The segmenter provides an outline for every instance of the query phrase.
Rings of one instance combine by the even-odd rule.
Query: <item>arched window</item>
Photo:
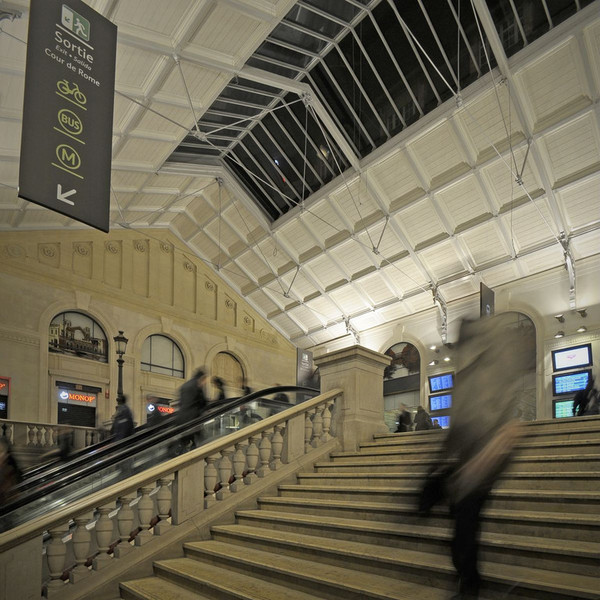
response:
[[[74,355],[107,363],[108,351],[108,345],[105,333],[100,325],[93,319],[87,315],[79,312],[70,311],[58,314],[52,320],[49,327],[49,351],[54,352]]]
[[[149,371],[155,373],[182,378],[184,377],[185,369],[183,354],[177,344],[169,338],[164,335],[156,334],[148,337],[144,342],[142,349],[141,367],[142,371]]]

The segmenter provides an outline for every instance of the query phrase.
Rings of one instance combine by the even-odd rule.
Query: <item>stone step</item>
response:
[[[155,566],[156,576],[120,583],[121,597],[125,600],[283,600],[314,600],[314,596],[290,587],[265,582],[253,577],[251,573],[245,574],[238,573],[190,558],[179,558],[158,562]]]
[[[317,525],[312,535],[261,529],[257,527],[238,525],[223,525],[212,528],[213,539],[252,548],[301,557],[301,553],[309,552],[313,560],[383,574],[392,573],[399,577],[406,578],[405,566],[415,563],[415,553],[425,552],[439,556],[444,560],[448,560],[452,535],[451,528],[418,527],[396,525],[395,533],[397,544],[392,546],[344,540],[322,536]],[[536,568],[558,570],[574,574],[588,575],[596,568],[600,544],[559,540],[539,540],[501,534],[484,534],[481,538],[481,558],[486,561],[525,566],[535,564]]]
[[[285,514],[294,513],[332,519],[349,518],[359,521],[372,521],[409,524],[419,527],[423,525],[449,527],[450,517],[448,508],[442,505],[435,508],[427,518],[418,517],[415,503],[397,498],[386,501],[352,500],[343,498],[296,497],[259,497],[259,514],[265,511],[272,515],[278,511]],[[482,513],[482,532],[537,536],[542,535],[549,538],[597,542],[600,538],[600,516],[594,513],[576,513],[556,511],[547,512],[493,508],[487,506]],[[240,519],[251,518],[258,518],[257,515],[250,517],[242,510],[238,515]]]
[[[321,473],[395,473],[428,472],[432,467],[445,463],[443,459],[428,458],[424,457],[417,459],[408,459],[400,457],[390,459],[347,462],[324,462],[315,464],[315,471]],[[512,458],[505,472],[526,471],[580,471],[584,472],[597,470],[600,464],[600,454],[592,454],[588,453],[560,456],[519,456]]]
[[[567,503],[569,512],[575,514],[597,514],[600,503],[600,491],[542,490],[515,489],[507,488],[500,489],[496,487],[492,490],[487,507],[505,510],[516,510],[528,512],[565,512],[565,503]],[[317,499],[325,497],[334,500],[365,502],[372,504],[377,504],[383,502],[400,502],[410,505],[415,511],[420,493],[421,486],[413,486],[400,489],[358,489],[351,487],[334,492],[330,487],[306,486],[299,488],[293,484],[289,484],[280,492],[280,497],[287,498],[299,497]]]
[[[185,545],[186,552],[220,567],[224,565],[234,570],[251,569],[256,575],[258,570],[271,581],[278,581],[275,577],[297,581],[301,578],[313,582],[318,581],[319,597],[346,598],[396,598],[397,586],[408,581],[449,589],[453,588],[454,574],[449,556],[417,550],[403,551],[397,547],[391,547],[381,544],[375,545],[354,540],[339,540],[323,534],[314,535],[298,534],[283,530],[267,531],[250,526],[245,528],[248,543],[250,535],[254,540],[251,553],[247,545],[219,542],[199,542]],[[597,580],[591,576],[531,568],[505,563],[500,564],[483,562],[480,566],[484,581],[484,595],[488,592],[493,596],[516,581],[520,581],[520,588],[533,591],[535,595],[523,597],[545,598],[554,600],[571,598],[575,592],[578,598],[597,598]],[[337,586],[339,596],[320,596],[333,586]],[[276,547],[267,552],[258,540],[262,536],[267,545],[276,543]],[[221,526],[219,532],[229,531],[230,537],[237,526]]]
[[[428,457],[439,457],[443,452],[442,441],[418,447],[407,449],[399,445],[380,446],[365,448],[360,451],[348,452],[331,452],[332,461],[341,463],[354,461],[361,462],[373,460],[373,458],[388,459],[401,457],[418,459]],[[580,440],[555,442],[526,441],[516,445],[515,450],[515,457],[536,456],[542,455],[549,456],[560,456],[578,454],[600,454],[600,435],[596,436]]]
[[[395,578],[323,563],[311,560],[307,557],[302,558],[292,557],[254,549],[250,552],[240,546],[211,540],[184,544],[186,555],[194,558],[196,562],[225,570],[229,573],[249,573],[266,588],[276,585],[284,586],[310,594],[313,598],[355,600],[446,600],[449,591],[439,588],[402,581]],[[154,563],[157,571],[171,567],[170,560]],[[450,570],[446,564],[443,568],[438,566],[436,571],[451,578]],[[186,566],[187,573],[193,575],[191,566]],[[285,593],[280,596],[281,600],[288,598]]]
[[[600,472],[596,471],[583,472],[579,471],[569,472],[541,472],[504,472],[497,478],[496,487],[500,489],[508,487],[515,489],[532,489],[577,490],[583,491],[600,489]],[[352,483],[362,487],[376,487],[403,488],[422,484],[426,476],[426,472],[406,473],[318,473],[297,473],[297,480],[300,485],[343,486]]]

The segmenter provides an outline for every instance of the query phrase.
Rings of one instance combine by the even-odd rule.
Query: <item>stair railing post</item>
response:
[[[172,496],[171,477],[166,477],[158,480],[157,484],[159,488],[156,494],[156,499],[159,521],[154,527],[154,535],[161,535],[167,532],[171,528],[171,524],[168,520],[172,507]]]
[[[233,448],[228,448],[221,451],[222,457],[219,463],[218,471],[220,488],[216,494],[216,498],[220,501],[225,499],[230,494],[229,483],[232,471],[231,457],[234,450]]]
[[[154,486],[145,486],[140,489],[141,497],[137,504],[138,520],[141,530],[137,535],[135,539],[135,545],[139,546],[143,545],[151,540],[153,535],[150,529],[151,522],[155,514],[154,507],[154,503],[149,494],[154,490]]]
[[[66,567],[65,560],[66,560],[67,548],[63,540],[68,531],[68,525],[62,524],[49,530],[51,540],[46,549],[48,568],[50,575],[50,580],[47,585],[47,592],[48,598],[60,597],[66,582],[61,579]]]
[[[96,545],[98,549],[98,553],[93,562],[93,566],[94,570],[100,570],[107,566],[113,558],[108,554],[109,546],[113,540],[113,534],[114,524],[109,515],[115,508],[115,501],[98,508],[99,516],[95,526]]]
[[[258,477],[264,477],[271,471],[269,466],[271,455],[271,436],[273,433],[273,428],[270,428],[262,431],[262,438],[259,445],[260,466],[257,471]]]
[[[119,497],[121,506],[117,515],[117,527],[120,539],[119,543],[114,550],[114,554],[115,558],[121,558],[130,553],[133,549],[129,542],[134,526],[134,520],[135,516],[131,503],[137,498],[137,494],[130,494]]]
[[[71,571],[69,575],[69,579],[72,584],[76,584],[85,578],[90,575],[90,571],[85,565],[90,554],[91,542],[91,533],[87,527],[88,523],[92,520],[93,516],[90,512],[76,516],[74,520],[76,526],[72,536],[72,547],[76,565]]]
[[[230,486],[230,491],[235,493],[241,490],[243,485],[243,476],[246,464],[246,455],[244,450],[248,448],[248,440],[244,440],[235,444],[235,452],[233,456],[233,472],[234,480]]]

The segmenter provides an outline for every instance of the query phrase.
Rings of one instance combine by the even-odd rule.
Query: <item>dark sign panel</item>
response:
[[[109,228],[110,182],[116,43],[117,27],[80,0],[31,0],[29,24],[19,181],[19,196],[106,232]]]
[[[481,282],[480,285],[480,317],[491,316],[495,313],[495,295],[494,291]]]

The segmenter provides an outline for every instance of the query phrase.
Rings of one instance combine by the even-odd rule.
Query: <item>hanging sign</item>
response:
[[[19,180],[19,196],[106,232],[109,228],[111,154],[117,27],[80,0],[31,0],[29,22]]]

